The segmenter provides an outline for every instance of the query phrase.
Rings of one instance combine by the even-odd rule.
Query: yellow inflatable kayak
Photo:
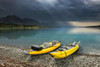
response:
[[[74,42],[74,43],[66,47],[59,48],[57,51],[51,52],[50,53],[53,57],[59,59],[64,58],[72,54],[79,49],[79,43],[81,42]]]
[[[52,51],[58,48],[59,46],[60,48],[61,42],[59,41],[52,41],[54,42],[46,43],[45,43],[38,48],[37,48],[33,46],[32,45],[31,49],[24,53],[27,53],[25,54],[35,55],[47,53]]]

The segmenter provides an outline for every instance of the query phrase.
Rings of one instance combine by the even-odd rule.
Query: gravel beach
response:
[[[54,59],[51,55],[47,54],[39,55],[31,56],[33,55],[27,55],[23,52],[26,50],[28,49],[26,49],[17,47],[9,46],[0,45],[0,67],[100,67],[100,56],[90,55],[83,55],[76,53],[75,53],[72,55],[63,59]]]

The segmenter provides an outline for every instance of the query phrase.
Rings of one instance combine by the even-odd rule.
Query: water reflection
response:
[[[100,34],[100,29],[96,28],[73,28],[68,32],[71,34]]]
[[[10,39],[17,39],[24,36],[25,37],[31,36],[35,36],[38,32],[38,30],[0,30],[0,38],[3,37]]]

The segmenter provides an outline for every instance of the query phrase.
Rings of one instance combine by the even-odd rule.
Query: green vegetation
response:
[[[99,28],[100,30],[100,25],[96,26],[88,26],[85,28]]]
[[[36,29],[47,28],[51,28],[49,27],[44,26],[40,26],[28,25],[16,24],[8,24],[0,23],[0,27],[1,31],[3,29]]]

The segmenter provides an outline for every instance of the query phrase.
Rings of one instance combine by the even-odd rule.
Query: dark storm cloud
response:
[[[98,0],[0,0],[0,17],[3,17],[9,15],[16,15],[20,17],[24,17],[22,18],[26,17],[36,19],[37,21],[44,22],[48,22],[52,24],[55,22],[56,23],[64,25],[65,23],[63,22],[74,21],[99,21],[100,19],[100,1]]]

